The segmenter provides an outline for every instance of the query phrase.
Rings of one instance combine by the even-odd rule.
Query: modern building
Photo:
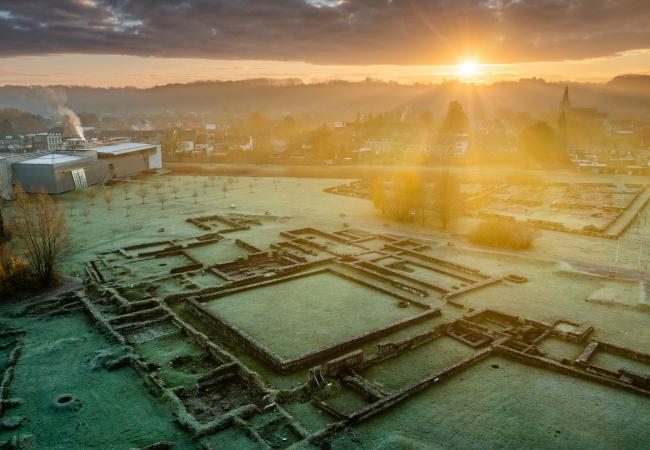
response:
[[[162,169],[162,158],[160,145],[155,144],[133,143],[128,142],[110,145],[105,145],[96,147],[92,150],[96,152],[98,158],[106,163],[107,167],[107,171],[110,179],[117,178],[122,178],[135,175],[148,170]]]
[[[120,143],[73,151],[62,151],[8,156],[0,159],[0,197],[10,198],[13,186],[18,184],[27,192],[43,192],[57,194],[98,184],[103,184],[113,179],[127,178],[148,171],[162,168],[162,159],[160,145],[139,143]]]
[[[83,189],[91,185],[102,183],[105,179],[106,173],[104,163],[91,155],[80,155],[52,153],[14,163],[12,167],[14,183],[19,183],[23,190],[27,192],[44,192],[57,194],[76,189]]]

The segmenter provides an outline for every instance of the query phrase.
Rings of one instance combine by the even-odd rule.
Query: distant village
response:
[[[162,113],[152,116],[120,117],[83,113],[78,115],[66,108],[60,109],[59,122],[15,110],[4,110],[4,118],[0,115],[0,191],[5,198],[17,182],[28,192],[44,191],[59,193],[163,168],[163,160],[193,163],[343,165],[366,164],[416,165],[490,165],[527,164],[531,167],[570,168],[584,172],[638,175],[650,175],[650,123],[642,119],[613,118],[605,112],[572,104],[568,86],[559,102],[559,110],[534,119],[527,114],[502,111],[489,120],[473,124],[461,103],[451,101],[445,115],[437,118],[428,110],[359,114],[352,120],[334,120],[285,114],[270,117],[258,112],[246,116]],[[23,131],[44,128],[48,130],[28,133]]]

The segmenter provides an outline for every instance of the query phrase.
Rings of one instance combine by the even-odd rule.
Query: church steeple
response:
[[[570,109],[571,105],[571,103],[569,97],[568,85],[566,85],[565,88],[564,92],[563,97],[560,103],[560,110],[564,115]]]
[[[565,138],[566,137],[567,125],[567,119],[566,114],[564,110],[562,110],[558,119],[558,129],[560,136]]]
[[[563,97],[560,103],[560,114],[558,120],[558,128],[560,143],[563,149],[566,151],[568,143],[567,128],[567,116],[570,110],[571,106],[568,89],[568,84],[564,91]]]

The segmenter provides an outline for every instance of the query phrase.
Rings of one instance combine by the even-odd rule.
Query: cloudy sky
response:
[[[361,79],[367,76],[400,81],[434,81],[455,77],[481,82],[532,76],[600,82],[621,73],[650,73],[650,1],[644,0],[213,0],[170,1],[166,0],[0,0],[0,84],[49,84],[132,85],[141,86],[206,79],[235,79],[255,77],[298,77],[308,81],[335,78]]]

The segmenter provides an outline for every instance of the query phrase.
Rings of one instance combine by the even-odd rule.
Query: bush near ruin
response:
[[[6,300],[13,294],[27,290],[33,284],[33,277],[29,271],[29,267],[26,261],[20,257],[16,256],[8,244],[0,244],[0,298]]]
[[[506,248],[516,250],[522,250],[531,248],[537,235],[536,230],[523,224],[502,222],[497,220],[484,220],[478,224],[476,228],[468,235],[469,239],[472,243],[494,247]]]

